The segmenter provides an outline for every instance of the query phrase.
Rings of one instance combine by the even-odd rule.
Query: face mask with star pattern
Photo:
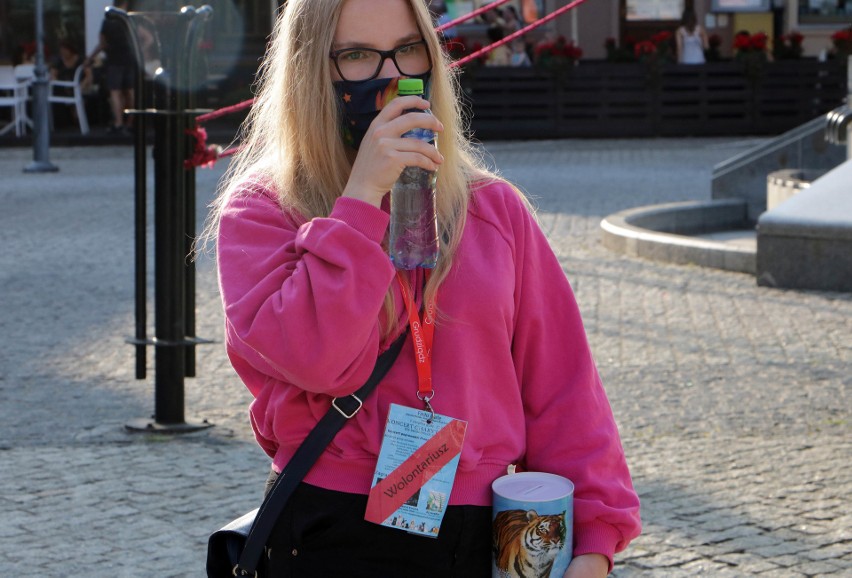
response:
[[[399,77],[379,78],[367,81],[355,82],[342,80],[333,82],[334,88],[339,98],[341,108],[342,126],[342,136],[345,143],[357,150],[371,124],[383,108],[394,98],[398,95],[398,83]],[[425,93],[424,98],[428,98],[428,86],[429,74],[416,77],[424,80]]]

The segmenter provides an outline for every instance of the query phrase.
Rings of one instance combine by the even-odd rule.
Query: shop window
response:
[[[35,8],[33,0],[0,0],[0,61],[15,64],[23,62],[31,62],[34,57],[35,44],[34,17]],[[84,31],[84,0],[45,0],[44,5],[44,40],[46,57],[57,54],[59,41],[69,41],[83,51]]]
[[[852,22],[852,0],[799,0],[799,24],[842,24]]]
[[[684,7],[684,0],[627,0],[626,5],[626,20],[630,22],[655,21],[680,20]]]
[[[774,4],[769,0],[713,0],[711,7],[711,12],[743,12],[747,13],[758,12],[767,12],[771,9],[773,5],[777,7],[781,5],[780,2],[783,0],[774,0]]]

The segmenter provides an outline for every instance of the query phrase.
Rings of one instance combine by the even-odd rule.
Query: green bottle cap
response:
[[[423,80],[418,78],[407,78],[398,80],[398,92],[399,96],[414,95],[422,95],[424,90],[423,87]]]

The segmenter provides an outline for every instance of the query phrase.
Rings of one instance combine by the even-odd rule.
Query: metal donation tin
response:
[[[558,475],[539,472],[523,472],[503,476],[492,482],[493,500],[493,514],[492,531],[493,541],[492,578],[498,578],[522,576],[551,577],[562,578],[572,558],[573,497],[574,485],[570,480]]]

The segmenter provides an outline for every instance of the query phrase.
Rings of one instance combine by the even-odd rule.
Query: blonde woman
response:
[[[606,576],[614,554],[639,533],[638,504],[611,411],[594,364],[571,288],[520,192],[486,169],[464,137],[454,79],[422,0],[289,0],[280,16],[262,68],[257,99],[248,120],[246,141],[216,205],[208,234],[217,236],[217,256],[226,323],[226,346],[233,367],[255,398],[249,413],[257,441],[271,458],[273,480],[336,396],[348,396],[366,381],[379,355],[422,314],[434,321],[433,346],[416,352],[411,339],[375,391],[338,434],[289,501],[268,544],[265,570],[272,576],[490,576],[491,555],[491,483],[513,464],[566,476],[575,483],[573,560],[566,577]],[[445,495],[431,494],[428,507],[443,514],[437,521],[401,529],[402,510],[384,520],[366,519],[382,443],[399,443],[384,433],[392,412],[425,412],[424,396],[436,414],[467,425],[462,442],[456,439],[457,467]],[[406,165],[437,171],[440,259],[434,271],[396,272],[387,255],[388,191]],[[423,78],[429,100],[407,95],[388,101],[400,76]],[[439,132],[437,148],[401,135],[415,126]],[[404,112],[430,108],[434,115]],[[431,389],[426,397],[417,388],[424,384]],[[420,379],[427,365],[432,379]],[[417,494],[403,498],[417,505]]]

